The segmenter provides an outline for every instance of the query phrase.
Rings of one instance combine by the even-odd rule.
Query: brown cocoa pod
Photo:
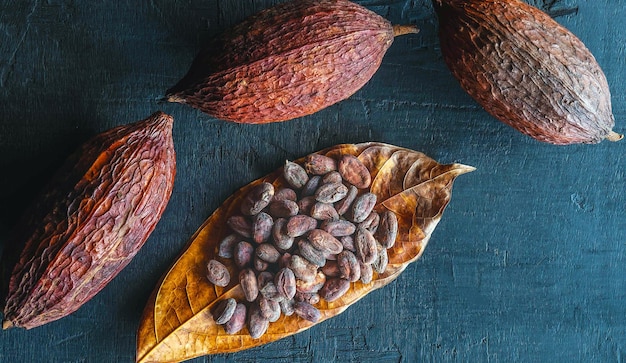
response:
[[[254,187],[244,198],[241,203],[240,210],[245,215],[255,215],[262,211],[266,207],[267,207],[272,200],[275,192],[274,187],[271,183],[264,182]]]
[[[245,325],[247,313],[247,307],[242,303],[237,303],[234,311],[232,316],[229,321],[224,324],[224,328],[227,334],[235,334],[242,330]]]
[[[488,112],[496,118],[523,133],[541,141],[556,144],[596,143],[606,139],[618,141],[622,136],[612,131],[614,124],[609,87],[605,76],[592,54],[575,35],[538,9],[518,0],[493,1],[433,0],[439,20],[439,33],[442,53],[448,67],[464,89]]]
[[[216,260],[210,260],[207,266],[207,276],[208,280],[216,286],[225,287],[230,283],[230,274],[227,268],[220,262]]]
[[[106,131],[85,142],[65,163],[42,192],[20,222],[15,235],[6,245],[24,246],[10,278],[4,309],[4,328],[14,327],[33,328],[61,318],[75,311],[108,284],[133,258],[151,234],[166,207],[172,191],[175,172],[175,155],[171,132],[173,121],[172,117],[158,111],[145,120]]]
[[[343,154],[338,163],[338,170],[344,180],[353,185],[359,189],[364,189],[369,187],[371,183],[371,174],[367,168],[356,156],[349,154]]]
[[[263,123],[288,120],[316,112],[348,97],[365,85],[377,70],[388,47],[392,44],[394,36],[417,31],[416,27],[393,27],[387,20],[361,6],[346,0],[303,0],[287,2],[262,11],[214,39],[209,44],[196,58],[184,78],[166,92],[165,100],[187,104],[220,119],[244,123]]]

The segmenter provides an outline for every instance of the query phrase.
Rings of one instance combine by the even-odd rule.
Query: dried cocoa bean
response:
[[[368,284],[373,280],[373,269],[371,265],[360,262],[361,279],[360,277],[361,283]]]
[[[326,259],[323,252],[315,248],[310,242],[305,239],[301,239],[297,241],[298,250],[298,254],[313,264],[320,267],[326,263]]]
[[[268,283],[273,281],[274,280],[274,276],[271,272],[265,271],[259,273],[257,277],[257,281],[259,288],[260,289],[264,287]]]
[[[252,269],[246,268],[239,273],[239,280],[240,284],[245,296],[246,300],[250,302],[255,301],[259,294],[259,287],[257,277]]]
[[[274,282],[276,286],[278,291],[285,299],[289,300],[293,298],[295,294],[296,290],[296,281],[295,274],[288,268],[282,268],[275,274]]]
[[[264,182],[251,189],[248,193],[244,198],[241,203],[240,209],[242,214],[247,215],[256,215],[269,205],[273,197],[275,192],[274,187],[271,183]]]
[[[401,27],[394,27],[385,19],[370,10],[346,0],[331,1],[306,0],[283,3],[261,12],[212,40],[207,48],[196,57],[187,75],[166,92],[166,99],[171,102],[178,102],[189,105],[220,119],[246,123],[262,123],[288,120],[316,112],[350,96],[363,86],[373,75],[378,68],[386,51],[393,41],[394,36],[418,31],[413,27],[403,32]]]
[[[318,188],[320,186],[321,180],[321,176],[320,176],[315,175],[310,177],[308,181],[303,187],[300,193],[301,197],[313,196],[315,192]]]
[[[317,271],[317,266],[311,263],[304,258],[297,255],[293,255],[290,260],[289,267],[294,273],[297,279],[307,282],[311,282],[315,279]]]
[[[348,186],[348,192],[346,196],[341,200],[335,203],[335,208],[339,215],[343,215],[349,211],[353,202],[358,195],[358,189],[353,185]]]
[[[281,293],[279,293],[278,289],[274,283],[273,281],[270,281],[266,283],[261,287],[260,286],[259,292],[261,295],[270,300],[273,300],[278,301],[283,299]]]
[[[377,198],[375,194],[371,193],[364,193],[356,198],[352,204],[351,213],[351,217],[353,222],[358,223],[362,222],[369,216],[376,204]]]
[[[309,196],[301,199],[297,201],[297,202],[299,209],[299,213],[309,215],[310,211],[313,206],[317,201],[314,196]]]
[[[230,320],[224,324],[224,328],[227,334],[235,334],[242,330],[246,323],[247,309],[245,305],[241,303],[237,303],[233,314]]]
[[[297,215],[299,211],[299,206],[295,201],[289,200],[282,200],[278,201],[275,201],[270,204],[269,209],[270,214],[274,217],[287,218]]]
[[[306,171],[310,174],[319,175],[324,175],[337,169],[337,165],[336,161],[332,158],[324,155],[314,153],[309,155],[305,159],[304,167]]]
[[[218,256],[224,258],[232,258],[235,245],[240,241],[241,237],[236,234],[230,234],[221,241],[218,248]]]
[[[234,314],[237,304],[236,300],[233,298],[228,298],[221,301],[218,305],[213,314],[214,319],[217,324],[221,325],[227,323],[231,319]]]
[[[249,243],[245,241],[240,241],[235,247],[233,254],[233,259],[237,267],[241,269],[250,265],[251,264],[254,252],[254,247]]]
[[[235,215],[227,218],[227,224],[233,231],[237,233],[241,236],[245,238],[252,238],[253,233],[252,230],[252,223],[247,217],[239,215]]]
[[[255,270],[259,272],[261,272],[266,271],[269,267],[269,263],[260,259],[256,254],[253,258],[253,262],[252,264]]]
[[[352,282],[356,282],[361,278],[361,274],[359,262],[355,254],[351,252],[346,250],[341,252],[337,256],[337,262],[340,274],[338,276],[342,278]]]
[[[286,250],[290,249],[294,241],[294,237],[291,237],[286,234],[286,230],[287,220],[283,218],[280,218],[275,221],[272,232],[272,236],[274,243],[276,247],[282,250]]]
[[[298,164],[290,161],[286,161],[283,172],[283,176],[286,182],[293,188],[298,190],[302,188],[308,181],[309,177],[304,168]]]
[[[385,248],[391,248],[395,243],[398,231],[398,222],[396,214],[390,211],[386,211],[381,214],[380,220],[379,227],[376,232],[375,236],[379,243]]]
[[[383,248],[379,248],[376,260],[372,263],[372,267],[377,273],[382,274],[386,270],[388,263],[388,257],[387,250]]]
[[[319,293],[320,297],[324,299],[329,302],[332,302],[338,299],[345,294],[348,290],[350,286],[350,282],[348,280],[341,278],[328,278],[326,282],[322,288]]]
[[[340,241],[333,236],[329,233],[321,229],[314,229],[307,233],[307,239],[315,249],[319,250],[323,254],[337,254],[342,251],[343,247]]]
[[[349,236],[355,233],[357,227],[352,223],[348,221],[344,220],[326,220],[321,224],[320,229],[324,230],[333,236],[338,237]]]
[[[293,189],[289,188],[281,188],[275,192],[273,200],[274,201],[280,201],[287,200],[296,201],[297,199],[297,195],[295,191]]]
[[[338,163],[338,170],[344,180],[353,185],[359,189],[369,188],[371,181],[371,175],[368,169],[357,157],[349,154],[343,154]]]
[[[309,231],[315,229],[317,226],[317,220],[309,216],[305,215],[297,215],[288,219],[285,229],[286,234],[291,237],[297,237],[301,236],[305,234]]]
[[[295,301],[292,299],[286,300],[288,299],[284,299],[279,302],[282,314],[286,316],[290,316],[294,314],[294,307]]]
[[[339,269],[338,263],[337,259],[333,261],[327,261],[327,262],[322,268],[322,272],[325,276],[330,277],[339,277],[341,273]]]
[[[273,226],[273,218],[268,214],[264,212],[260,212],[254,216],[252,227],[253,238],[254,242],[259,244],[264,242],[268,240],[271,235]]]
[[[323,286],[327,278],[327,276],[321,271],[317,271],[314,277],[311,281],[305,281],[300,279],[296,279],[296,291],[307,293],[315,293],[319,291]]]
[[[321,312],[315,307],[309,303],[304,301],[299,301],[294,304],[294,310],[295,314],[304,319],[311,322],[316,323],[321,317]]]
[[[310,216],[316,219],[321,220],[335,220],[339,219],[339,215],[332,204],[328,203],[324,203],[316,202],[311,208],[309,212]]]
[[[334,203],[342,199],[346,196],[348,192],[348,188],[344,184],[340,183],[328,183],[320,186],[315,192],[315,198],[318,202],[327,203]]]
[[[297,291],[293,301],[298,302],[304,302],[308,303],[312,305],[319,303],[321,298],[319,294],[317,293],[310,293]]]
[[[331,171],[323,176],[322,181],[323,184],[330,183],[342,183],[343,179],[338,171]]]
[[[272,244],[268,243],[264,243],[256,247],[255,253],[260,259],[269,263],[273,263],[277,262],[281,255],[281,254]]]
[[[362,228],[358,228],[354,237],[355,248],[356,250],[356,255],[362,263],[370,264],[373,263],[376,259],[378,255],[378,249],[376,240],[372,234],[366,229]]]
[[[545,13],[520,0],[489,1],[434,0],[434,6],[439,18],[439,36],[444,60],[463,88],[494,117],[523,133],[540,141],[556,144],[596,143],[606,139],[613,141],[621,140],[622,136],[612,131],[614,124],[609,86],[605,76],[596,60],[580,39]]]
[[[253,339],[257,339],[261,337],[267,330],[269,326],[269,320],[263,317],[260,307],[256,304],[251,304],[248,314],[248,329],[250,334]]]
[[[353,252],[357,251],[356,250],[354,243],[354,238],[351,236],[342,236],[340,240],[344,249]]]
[[[258,303],[260,311],[262,316],[270,322],[276,322],[280,317],[281,311],[279,303],[276,301],[268,299],[263,296],[258,298]]]
[[[207,277],[210,282],[217,286],[223,287],[227,286],[230,282],[230,275],[227,268],[220,262],[214,259],[209,261],[207,265]]]
[[[359,224],[359,226],[364,228],[368,230],[372,233],[375,234],[377,230],[380,223],[380,216],[377,212],[373,211],[372,211],[364,221]]]

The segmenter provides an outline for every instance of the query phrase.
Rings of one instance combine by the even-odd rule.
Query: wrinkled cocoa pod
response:
[[[18,228],[13,244],[26,244],[11,275],[5,307],[3,328],[16,327],[33,328],[61,318],[75,311],[103,288],[129,263],[148,238],[164,211],[172,191],[175,172],[175,155],[171,133],[173,118],[158,111],[145,120],[111,129],[96,136],[82,145],[67,161],[37,200]]]
[[[383,57],[396,35],[418,32],[414,26],[392,26],[387,20],[361,6],[346,0],[300,0],[283,3],[261,12],[212,40],[208,47],[197,56],[186,76],[166,92],[165,100],[189,105],[217,118],[242,123],[263,123],[287,120],[311,114],[349,97],[368,82],[379,67]]]
[[[541,141],[556,144],[596,143],[606,139],[618,141],[623,136],[611,131],[614,125],[609,88],[604,74],[592,54],[577,37],[540,10],[518,0],[432,0],[439,19],[441,49],[446,63],[463,88],[491,115],[521,132]]]

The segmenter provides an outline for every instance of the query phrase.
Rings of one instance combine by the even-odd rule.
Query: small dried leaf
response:
[[[222,300],[233,297],[240,301],[244,300],[243,290],[235,278],[226,288],[213,285],[205,278],[206,261],[213,259],[218,252],[220,242],[229,232],[226,220],[238,212],[242,201],[248,191],[263,182],[273,183],[276,188],[281,187],[282,168],[273,173],[242,188],[225,201],[223,205],[215,211],[192,237],[186,249],[164,277],[147,304],[138,333],[137,362],[175,362],[203,355],[238,351],[274,341],[299,332],[340,313],[371,291],[381,287],[392,281],[412,262],[419,258],[451,197],[451,191],[454,179],[459,175],[475,169],[461,164],[442,165],[421,153],[386,144],[376,143],[338,145],[317,153],[336,158],[343,154],[350,154],[359,158],[370,171],[372,179],[371,192],[377,195],[376,212],[381,213],[390,210],[396,213],[398,221],[398,231],[395,244],[388,251],[388,266],[383,274],[374,273],[370,283],[352,282],[347,292],[336,300],[330,302],[322,300],[313,306],[321,313],[314,323],[295,314],[281,317],[278,321],[270,324],[266,333],[254,340],[246,328],[231,336],[213,321],[211,312]],[[228,261],[224,261],[232,275],[236,275],[236,266]],[[306,159],[302,158],[295,163],[303,164]]]

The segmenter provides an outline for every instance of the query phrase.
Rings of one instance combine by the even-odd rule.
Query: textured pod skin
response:
[[[289,120],[313,113],[349,97],[364,85],[371,78],[378,68],[386,51],[393,41],[395,31],[397,35],[418,31],[413,27],[394,27],[385,19],[363,7],[346,0],[298,0],[278,5],[261,12],[216,38],[195,59],[187,75],[177,84],[166,92],[165,98],[169,101],[187,104],[217,118],[234,122],[255,124]]]
[[[147,239],[164,211],[172,191],[175,172],[175,155],[171,131],[174,119],[163,113],[157,112],[145,120],[112,129],[96,136],[84,144],[69,158],[37,200],[18,228],[14,242],[26,244],[11,275],[4,313],[4,328],[14,327],[33,328],[61,318],[75,311],[97,293],[127,265]]]
[[[604,74],[592,54],[578,38],[543,12],[519,0],[432,0],[439,19],[441,47],[445,62],[466,91],[493,116],[523,133],[541,141],[556,144],[597,143],[606,138],[616,142],[622,136],[612,131],[614,125],[609,88]]]

